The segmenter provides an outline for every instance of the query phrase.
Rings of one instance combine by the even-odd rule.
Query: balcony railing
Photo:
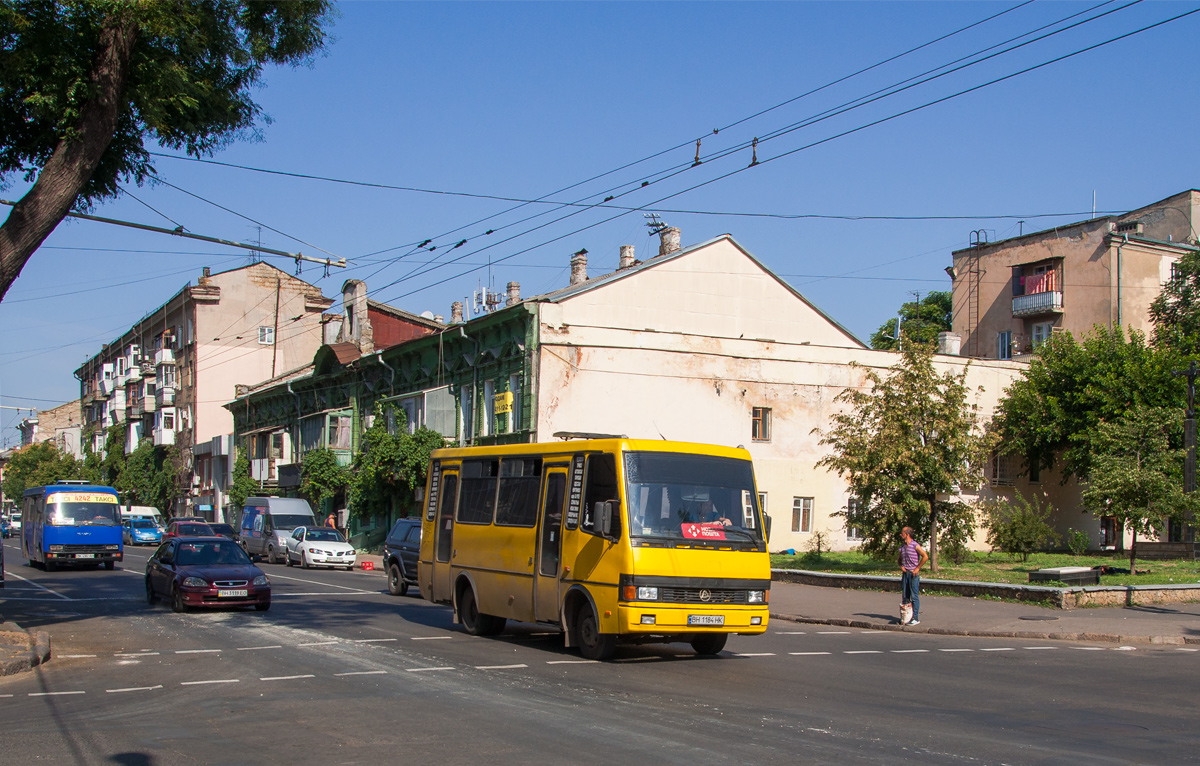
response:
[[[175,362],[175,358],[172,349],[168,348],[160,349],[155,352],[155,362],[156,366],[161,365],[173,365]]]
[[[175,431],[168,429],[155,429],[153,432],[154,446],[169,446],[175,444]]]
[[[1012,300],[1012,315],[1016,317],[1063,313],[1063,295],[1061,291],[1050,291],[1018,296],[1014,296]]]
[[[175,389],[170,387],[161,387],[156,390],[155,396],[155,400],[157,407],[172,406],[175,402]]]

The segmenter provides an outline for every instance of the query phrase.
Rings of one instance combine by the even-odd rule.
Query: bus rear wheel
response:
[[[600,633],[598,625],[598,620],[590,607],[584,606],[580,611],[577,623],[577,642],[582,656],[587,659],[603,661],[611,658],[615,652],[616,644],[616,635]]]
[[[464,589],[460,600],[459,617],[467,633],[477,636],[489,636],[499,634],[503,629],[506,622],[505,618],[484,614],[479,612],[475,595],[472,587],[468,584]]]
[[[697,654],[705,656],[711,656],[719,654],[724,648],[727,642],[728,634],[704,634],[696,636],[690,642],[692,647]]]

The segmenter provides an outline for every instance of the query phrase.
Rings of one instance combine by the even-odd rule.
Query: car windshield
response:
[[[630,533],[633,537],[698,540],[735,540],[759,542],[763,539],[751,461],[700,455],[648,452],[629,452],[624,456]]]
[[[313,523],[313,518],[302,514],[280,515],[273,514],[270,519],[275,530],[292,530],[299,526]]]
[[[137,529],[151,529],[149,530],[157,529],[157,525],[153,521],[146,519],[136,519],[132,521],[132,528]]]
[[[346,542],[339,532],[333,529],[317,528],[307,530],[305,537],[306,541],[341,542]]]
[[[246,565],[252,563],[238,544],[232,541],[183,542],[178,547],[175,560],[176,564],[180,566],[233,565]]]
[[[53,504],[51,511],[47,513],[47,521],[54,525],[87,525],[118,526],[118,506],[110,503],[76,502],[61,502]]]
[[[231,525],[222,523],[210,523],[210,527],[215,533],[224,535],[233,534],[233,529]]]
[[[183,536],[208,536],[213,534],[212,530],[207,524],[197,523],[176,524],[176,534]]]

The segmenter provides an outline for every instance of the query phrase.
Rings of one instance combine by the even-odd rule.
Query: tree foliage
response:
[[[61,452],[52,442],[42,442],[33,444],[18,450],[12,455],[5,468],[2,488],[4,496],[19,505],[27,488],[41,486],[67,479],[80,479],[81,465],[72,454]]]
[[[315,509],[320,509],[325,500],[334,498],[348,487],[350,478],[349,472],[338,465],[336,453],[329,449],[312,449],[304,454],[301,469],[301,491]]]
[[[1149,313],[1154,326],[1153,341],[1156,346],[1173,351],[1184,356],[1200,356],[1200,252],[1191,251],[1184,254],[1173,266],[1173,275],[1150,306]]]
[[[1027,467],[1049,468],[1060,457],[1064,482],[1073,475],[1084,480],[1091,475],[1099,425],[1104,421],[1115,422],[1135,407],[1182,408],[1185,401],[1185,383],[1170,373],[1181,363],[1172,352],[1148,346],[1142,333],[1134,331],[1127,340],[1121,329],[1097,326],[1079,342],[1069,333],[1055,333],[1037,352],[1022,376],[1006,390],[991,424],[1002,452],[1024,458]]]
[[[441,434],[424,427],[419,428],[412,434],[407,433],[403,411],[394,411],[397,434],[389,433],[385,414],[382,407],[376,407],[374,421],[362,435],[362,446],[354,461],[350,486],[350,511],[352,516],[361,517],[387,513],[397,505],[406,515],[415,507],[414,491],[417,487],[424,486],[431,452],[446,445]]]
[[[952,330],[952,293],[945,291],[932,291],[918,302],[914,301],[906,302],[901,306],[898,319],[890,319],[878,328],[870,338],[872,348],[882,350],[896,350],[899,345],[895,328],[899,320],[902,335],[906,342],[911,341],[926,344],[936,344],[938,333]]]
[[[149,151],[160,146],[200,157],[239,137],[252,136],[262,110],[251,96],[267,64],[303,64],[324,46],[333,9],[325,0],[194,0],[187,2],[9,0],[0,5],[0,182],[15,174],[37,180],[0,227],[0,300],[33,252],[73,206],[115,196],[122,180],[141,182],[154,174]]]
[[[1130,571],[1135,572],[1136,547],[1139,534],[1147,536],[1168,519],[1182,520],[1195,499],[1182,492],[1184,450],[1173,446],[1182,430],[1181,414],[1177,411],[1138,405],[1125,416],[1098,424],[1093,442],[1092,470],[1082,492],[1083,503],[1095,516],[1113,516],[1121,528],[1132,531],[1130,551]]]
[[[988,531],[987,540],[994,550],[1019,556],[1026,562],[1030,553],[1046,549],[1059,541],[1059,536],[1048,522],[1053,509],[1049,502],[1043,510],[1036,497],[1032,503],[1018,493],[1012,501],[998,500],[986,502],[983,506],[983,513]]]
[[[133,452],[126,456],[116,481],[111,485],[119,491],[124,501],[129,504],[153,506],[166,514],[180,496],[179,481],[181,470],[178,450],[173,447],[156,447],[148,440],[143,440]]]
[[[868,388],[848,387],[836,399],[847,408],[832,418],[832,427],[822,434],[821,444],[833,450],[816,464],[833,469],[848,480],[854,502],[842,513],[848,527],[858,528],[863,536],[862,551],[882,559],[894,552],[902,527],[912,526],[918,538],[928,538],[932,570],[938,571],[938,542],[962,549],[974,530],[974,513],[970,506],[955,499],[959,487],[974,487],[981,479],[987,441],[977,427],[977,407],[967,402],[966,372],[937,374],[932,364],[932,347],[907,343],[900,360],[884,378],[873,371],[867,373]]]
[[[253,496],[260,489],[252,477],[249,459],[244,450],[239,448],[236,452],[232,475],[232,482],[228,492],[229,501],[233,507],[240,508],[244,506],[246,498]]]

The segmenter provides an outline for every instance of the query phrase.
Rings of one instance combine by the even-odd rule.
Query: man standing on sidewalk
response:
[[[905,526],[901,531],[902,543],[899,554],[899,564],[901,568],[902,604],[912,604],[912,618],[906,623],[901,623],[912,626],[919,624],[919,572],[921,568],[928,560],[928,556],[925,550],[913,540],[913,528]]]

